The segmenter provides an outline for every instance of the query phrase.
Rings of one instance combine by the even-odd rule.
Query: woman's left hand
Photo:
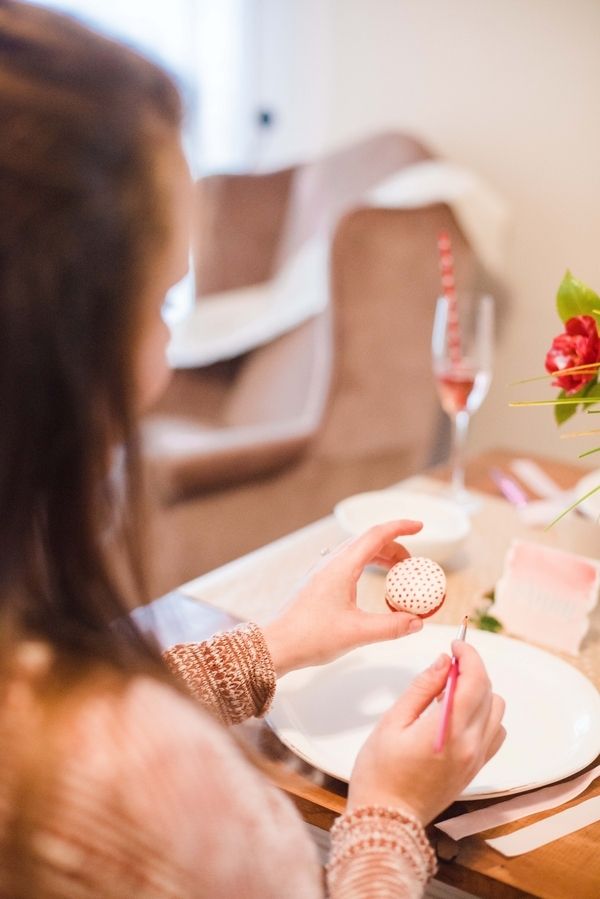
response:
[[[401,544],[394,542],[394,538],[417,533],[423,527],[421,522],[400,520],[374,526],[360,536],[346,541],[327,554],[319,564],[309,572],[306,579],[279,617],[263,628],[263,630],[278,677],[294,669],[328,662],[349,650],[370,643],[397,638],[421,630],[423,623],[420,618],[403,612],[390,612],[374,613],[361,610],[356,605],[357,582],[366,565],[374,563],[383,565],[388,568],[411,555]]]

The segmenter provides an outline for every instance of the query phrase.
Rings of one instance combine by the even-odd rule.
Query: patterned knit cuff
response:
[[[252,623],[245,623],[227,632],[218,633],[203,643],[176,644],[162,655],[173,674],[183,682],[191,694],[204,705],[225,724],[237,724],[253,716],[262,716],[268,711],[275,693],[276,677],[274,668],[264,636],[259,627]]]
[[[422,888],[437,870],[436,858],[422,826],[417,818],[398,809],[375,806],[364,806],[344,814],[336,821],[331,830],[332,849],[327,871],[330,891],[341,897],[345,895],[344,885],[348,889],[348,895],[362,883],[380,884],[383,890],[387,885],[392,892],[381,892],[381,896],[395,895],[394,884],[401,885],[406,892],[400,895],[421,895]]]

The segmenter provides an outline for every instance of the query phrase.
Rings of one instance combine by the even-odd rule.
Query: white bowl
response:
[[[463,546],[470,531],[470,519],[462,508],[449,500],[433,495],[401,488],[393,488],[384,490],[365,492],[348,497],[334,506],[334,514],[342,529],[352,535],[360,534],[373,525],[394,519],[410,519],[422,521],[424,526],[418,534],[397,538],[412,555],[427,557],[439,563],[446,562]]]

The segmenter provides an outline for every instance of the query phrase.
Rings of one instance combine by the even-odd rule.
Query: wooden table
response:
[[[506,858],[487,846],[479,834],[454,843],[431,826],[429,833],[440,858],[439,880],[486,899],[510,899],[514,897],[533,896],[542,899],[598,899],[600,895],[600,822],[530,853],[513,858]],[[292,754],[262,722],[255,722],[248,729],[248,735],[266,758],[270,775],[274,783],[291,796],[306,821],[326,831],[345,807],[346,785],[315,770]],[[225,611],[243,617],[261,618],[254,609],[241,604],[237,587],[243,582],[241,589],[253,596],[252,572],[257,571],[271,548],[267,547],[185,585],[180,591],[197,599],[218,605]],[[337,528],[330,517],[272,545],[282,555],[304,551],[308,560]],[[499,492],[488,474],[492,465],[506,470],[512,454],[504,451],[481,454],[469,464],[467,483],[469,487],[497,497]],[[564,487],[571,487],[585,471],[581,467],[537,458],[538,462]],[[600,559],[600,530],[596,533],[592,524],[583,521],[581,526],[587,544],[581,550]],[[497,836],[544,817],[548,812],[482,834]],[[441,817],[480,807],[486,802],[457,803]],[[575,802],[600,794],[600,781],[596,781]],[[282,570],[280,583],[270,583],[274,597],[288,586]],[[444,471],[431,472],[437,477],[444,477]],[[570,526],[562,532],[570,535],[574,528]]]

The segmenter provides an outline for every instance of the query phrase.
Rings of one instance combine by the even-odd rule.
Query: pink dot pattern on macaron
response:
[[[411,557],[391,567],[387,574],[385,587],[387,600],[396,609],[418,615],[425,615],[440,606],[444,599],[446,591],[446,579],[443,569],[435,562],[427,558]]]

